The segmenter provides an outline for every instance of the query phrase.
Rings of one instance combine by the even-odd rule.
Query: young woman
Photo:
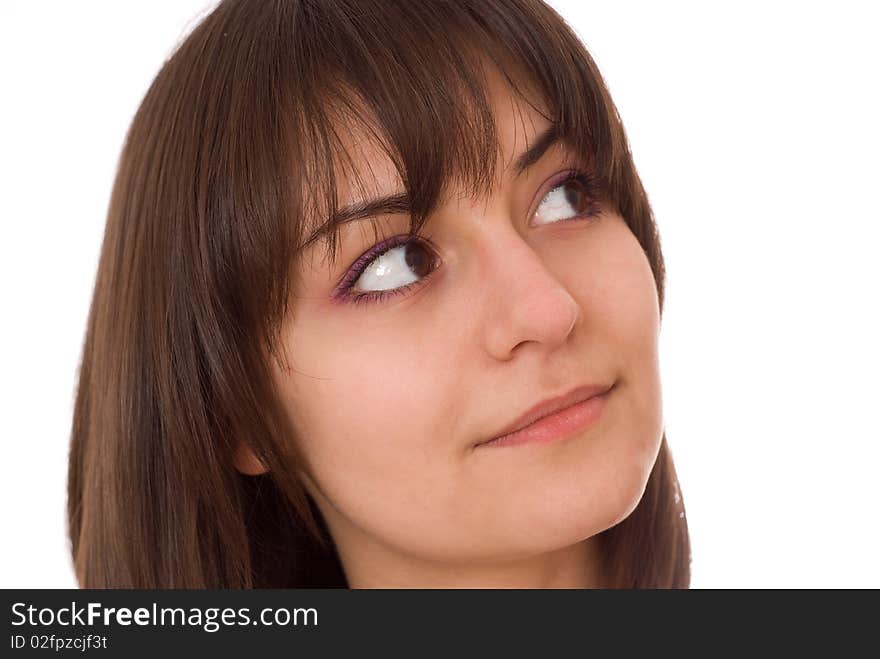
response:
[[[561,18],[541,1],[238,0],[223,2],[197,26],[162,67],[134,118],[119,162],[84,347],[73,424],[69,479],[70,536],[78,580],[83,587],[687,587],[690,555],[686,519],[664,430],[657,347],[665,278],[658,234],[614,105],[589,54]]]

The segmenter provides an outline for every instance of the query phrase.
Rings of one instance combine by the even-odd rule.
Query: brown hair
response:
[[[579,154],[588,154],[604,190],[639,241],[653,269],[662,314],[665,270],[656,227],[617,113],[594,62],[564,20],[539,0],[403,0],[225,0],[196,26],[159,71],[133,119],[118,164],[85,339],[73,416],[68,489],[69,531],[78,582],[84,587],[207,588],[347,586],[344,574],[322,516],[295,473],[303,462],[296,437],[272,384],[269,359],[279,358],[278,330],[288,309],[291,265],[301,249],[319,236],[335,251],[336,165],[345,155],[335,130],[340,118],[369,128],[382,144],[404,181],[414,236],[453,180],[471,184],[476,195],[492,182],[498,144],[480,66],[491,59],[516,90],[519,79],[537,91],[559,136]],[[687,523],[665,434],[642,500],[628,517],[600,535],[608,584],[615,587],[688,587],[690,576]],[[236,447],[244,440],[269,470],[262,476],[244,476],[233,467]]]

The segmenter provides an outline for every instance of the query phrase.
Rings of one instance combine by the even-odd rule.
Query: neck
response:
[[[510,588],[533,589],[566,588],[601,588],[598,548],[595,537],[567,547],[515,560],[461,564],[430,563],[397,554],[393,555],[374,546],[365,552],[363,546],[359,547],[356,560],[352,557],[347,558],[340,552],[350,588]]]

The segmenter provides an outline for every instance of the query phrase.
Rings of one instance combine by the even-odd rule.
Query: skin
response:
[[[361,305],[333,302],[334,287],[356,259],[376,242],[367,221],[344,226],[336,264],[323,263],[319,245],[297,265],[295,295],[282,337],[291,368],[276,367],[274,377],[303,445],[308,467],[301,476],[327,522],[351,587],[595,587],[603,584],[595,536],[628,516],[641,498],[660,445],[663,427],[658,355],[659,311],[655,284],[647,258],[622,217],[605,203],[599,217],[550,223],[535,212],[551,177],[568,168],[566,148],[559,144],[517,179],[508,167],[549,122],[531,107],[519,104],[502,78],[489,72],[489,90],[503,148],[492,194],[477,202],[457,193],[446,198],[423,230],[435,249],[439,267],[421,281],[411,270],[396,271],[420,282],[399,296]],[[596,424],[553,443],[474,449],[475,443],[492,437],[532,405],[586,383],[616,384]],[[352,203],[363,193],[388,194],[404,190],[391,161],[364,136],[353,133],[347,146],[368,177],[366,191],[340,179],[340,203]],[[379,240],[407,232],[405,214],[379,218]],[[253,473],[253,457],[243,456],[240,469]],[[562,208],[574,216],[578,209],[569,204]]]

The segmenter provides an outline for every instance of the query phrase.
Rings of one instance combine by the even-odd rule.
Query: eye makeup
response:
[[[408,265],[417,267],[425,271],[422,275],[422,281],[439,265],[439,259],[429,240],[424,237],[410,238],[408,234],[400,234],[381,241],[369,249],[355,261],[343,277],[333,296],[334,301],[342,303],[362,304],[368,302],[378,302],[403,293],[421,283],[420,281],[390,289],[361,292],[356,292],[353,287],[369,265],[383,255],[400,246],[416,247],[429,254],[430,266],[426,268],[425,261],[407,255],[406,260]]]
[[[580,204],[567,193],[564,199],[573,206],[579,209],[573,216],[543,224],[548,224],[593,218],[601,214],[601,193],[599,184],[595,176],[587,171],[579,169],[564,171],[549,180],[541,197],[541,204],[533,211],[532,216],[550,206],[545,203],[549,195],[559,189],[564,190],[572,190],[583,195]]]
[[[333,299],[336,303],[361,305],[365,303],[380,302],[404,293],[421,284],[440,265],[437,253],[429,240],[421,235],[413,239],[407,234],[401,234],[386,239],[371,247],[353,263],[334,290]],[[591,220],[601,214],[599,186],[594,175],[582,169],[571,169],[559,173],[545,184],[540,205],[533,211],[532,216],[551,206],[545,205],[550,193],[560,190],[565,194],[565,202],[579,210],[570,217],[531,226],[544,226],[565,222]],[[402,246],[415,249],[404,256],[407,266],[422,270],[417,275],[421,279],[393,288],[359,292],[354,286],[370,265],[386,254]],[[427,258],[419,258],[421,252]]]

